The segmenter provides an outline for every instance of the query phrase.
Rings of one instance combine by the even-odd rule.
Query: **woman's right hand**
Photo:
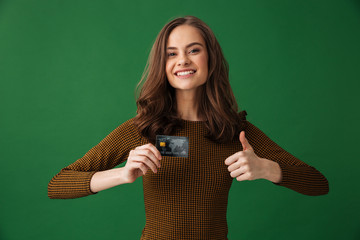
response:
[[[135,148],[135,149],[130,151],[128,159],[126,164],[123,168],[123,174],[124,180],[128,183],[132,183],[139,177],[145,175],[148,169],[151,169],[155,173],[157,173],[157,168],[160,168],[160,163],[161,155],[157,148],[153,144],[149,143]]]

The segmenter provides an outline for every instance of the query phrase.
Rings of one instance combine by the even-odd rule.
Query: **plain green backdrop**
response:
[[[151,46],[162,26],[175,16],[194,15],[205,21],[215,32],[230,66],[230,81],[241,110],[248,111],[248,119],[287,151],[321,171],[329,179],[330,189],[329,195],[314,197],[306,196],[263,180],[234,182],[230,192],[228,210],[229,240],[282,239],[360,239],[359,142],[360,18],[360,1],[340,0],[308,0],[298,1],[276,0],[228,1],[138,1],[120,1],[0,0],[0,224],[0,240],[35,239],[39,240],[58,239],[139,239],[145,223],[142,182],[141,178],[132,184],[122,185],[89,197],[67,200],[50,200],[47,196],[47,184],[56,173],[82,156],[125,120],[135,116],[136,110],[134,91],[144,69]]]

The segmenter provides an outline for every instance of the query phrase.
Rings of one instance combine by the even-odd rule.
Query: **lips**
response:
[[[181,70],[177,70],[174,74],[177,76],[183,76],[193,74],[197,71],[194,69],[183,69]]]

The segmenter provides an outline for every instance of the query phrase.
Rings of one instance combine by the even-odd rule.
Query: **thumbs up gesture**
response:
[[[243,147],[243,151],[240,151],[230,156],[225,160],[225,164],[228,165],[228,170],[230,173],[231,177],[235,178],[239,181],[248,180],[253,180],[262,178],[266,178],[265,176],[267,171],[266,166],[266,159],[260,158],[255,154],[253,148],[249,143],[245,136],[245,132],[243,131],[239,134],[239,139]]]

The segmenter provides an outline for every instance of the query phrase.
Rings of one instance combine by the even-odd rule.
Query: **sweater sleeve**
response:
[[[77,198],[87,196],[95,193],[91,192],[90,187],[90,181],[92,177],[97,171],[101,171],[111,169],[125,161],[126,161],[130,150],[136,147],[140,141],[140,134],[134,125],[132,119],[130,119],[119,126],[108,135],[99,143],[88,151],[84,156],[62,170],[51,179],[48,185],[48,196],[52,199],[58,199]]]
[[[254,151],[259,157],[268,159],[277,162],[281,169],[282,175],[282,179],[280,183],[273,183],[277,185],[286,187],[302,194],[313,196],[327,194],[329,190],[328,181],[320,172],[313,167],[301,161],[283,149],[268,137],[259,129],[248,121],[246,121],[246,128],[245,130],[247,138]]]

